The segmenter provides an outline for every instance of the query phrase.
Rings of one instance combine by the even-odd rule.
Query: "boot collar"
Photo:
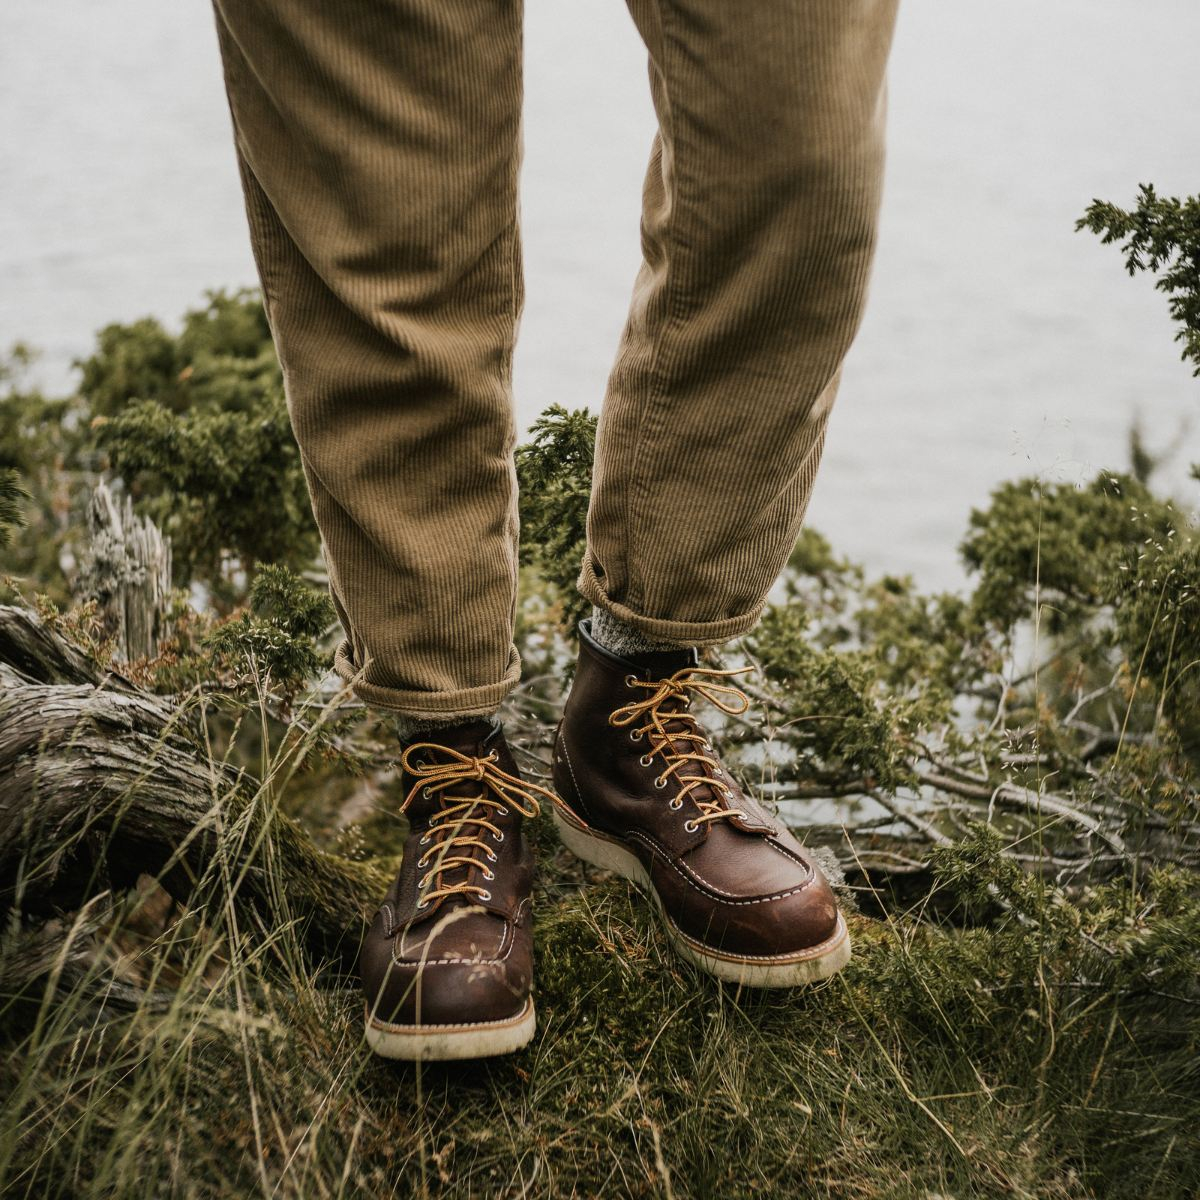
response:
[[[658,679],[699,663],[698,653],[695,647],[640,653],[634,658],[621,656],[601,645],[591,634],[591,618],[584,618],[577,624],[580,643],[609,666],[625,673],[632,673],[645,680]]]

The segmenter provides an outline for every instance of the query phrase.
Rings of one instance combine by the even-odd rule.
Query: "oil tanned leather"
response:
[[[836,934],[838,917],[835,897],[820,870],[785,826],[742,790],[725,769],[689,761],[679,774],[684,777],[702,775],[714,782],[694,790],[695,799],[716,799],[727,787],[733,795],[723,803],[746,814],[689,826],[700,810],[690,795],[674,810],[670,803],[681,787],[674,775],[663,790],[653,784],[664,768],[663,755],[654,755],[649,767],[640,761],[648,748],[647,737],[632,741],[633,727],[614,727],[608,720],[615,709],[646,698],[650,689],[630,687],[628,676],[655,682],[697,662],[694,650],[637,655],[636,661],[619,657],[594,642],[586,620],[580,624],[578,667],[555,743],[553,782],[560,797],[590,828],[614,838],[641,860],[669,918],[688,936],[722,953],[753,958],[792,954],[820,945]],[[668,733],[696,729],[677,717],[663,722]],[[663,709],[689,712],[688,702],[672,698]],[[680,740],[679,752],[694,752],[695,743]]]
[[[468,1024],[504,1020],[520,1013],[530,993],[532,970],[531,906],[532,852],[522,829],[522,815],[509,806],[505,815],[487,814],[504,836],[501,842],[488,833],[481,835],[496,861],[478,852],[479,866],[454,868],[451,878],[476,884],[491,894],[488,900],[473,894],[440,897],[419,910],[418,882],[426,870],[416,864],[429,845],[422,843],[431,819],[445,803],[436,791],[429,799],[419,793],[408,809],[410,831],[400,869],[368,930],[360,957],[360,970],[369,1013],[379,1021],[394,1024]],[[495,751],[499,768],[515,776],[519,774],[499,726],[487,721],[479,721],[420,736],[413,740],[435,742],[480,759]],[[479,794],[480,781],[468,780],[447,791],[446,800]],[[402,781],[406,793],[417,781],[406,772]],[[425,750],[420,753],[436,760],[437,751]],[[483,870],[491,870],[495,879],[488,880]]]

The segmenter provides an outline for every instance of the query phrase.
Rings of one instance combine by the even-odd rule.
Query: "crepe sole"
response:
[[[536,1020],[533,1001],[530,997],[519,1014],[501,1021],[476,1023],[411,1025],[386,1023],[366,1013],[366,1041],[375,1053],[387,1058],[411,1061],[442,1061],[481,1058],[511,1053],[527,1045],[535,1034]]]

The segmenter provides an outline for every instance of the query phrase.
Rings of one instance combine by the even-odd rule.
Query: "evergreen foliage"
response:
[[[10,570],[60,602],[68,601],[90,487],[107,474],[132,495],[139,511],[155,520],[173,541],[176,584],[202,586],[224,612],[244,600],[256,562],[279,562],[298,570],[311,564],[320,546],[284,401],[281,373],[261,303],[253,292],[215,292],[198,308],[185,314],[177,336],[151,318],[101,329],[94,354],[79,363],[80,385],[72,396],[49,398],[20,386],[32,352],[18,346],[0,369],[0,465],[18,470],[30,494],[27,526],[9,557]]]
[[[257,571],[250,589],[249,609],[217,626],[203,638],[203,646],[242,665],[244,675],[267,690],[274,686],[292,696],[326,665],[315,646],[336,619],[329,596],[310,587],[283,564],[266,564]]]
[[[748,995],[699,975],[669,953],[649,906],[621,881],[582,870],[561,851],[548,818],[536,821],[539,1039],[524,1053],[497,1062],[412,1069],[372,1059],[361,1042],[361,997],[344,961],[314,952],[308,918],[378,890],[403,843],[393,735],[386,721],[347,701],[328,670],[334,635],[330,602],[303,577],[319,573],[318,549],[262,307],[251,295],[214,293],[172,333],[150,320],[103,329],[74,396],[50,399],[20,386],[28,351],[15,350],[0,382],[0,563],[97,687],[174,714],[117,803],[96,809],[68,848],[51,822],[27,821],[20,879],[0,879],[0,1193],[33,1196],[773,1196],[1193,1197],[1200,1173],[1200,540],[1191,497],[1159,496],[1139,435],[1129,473],[1104,471],[1081,489],[1029,478],[1002,484],[970,518],[961,551],[971,584],[963,592],[926,594],[909,577],[872,577],[810,529],[801,535],[760,625],[712,664],[751,667],[752,713],[714,726],[725,760],[840,872],[856,955],[844,974],[814,990]],[[551,408],[518,451],[522,566],[518,637],[527,677],[505,707],[523,770],[542,780],[570,656],[596,424],[588,412]],[[174,538],[180,589],[155,659],[114,665],[93,607],[72,601],[88,495],[107,476]],[[1200,366],[1196,205],[1144,192],[1135,213],[1096,203],[1082,224],[1125,244],[1130,270],[1159,270],[1188,356]],[[199,765],[206,855],[142,875],[104,856],[166,755]],[[92,863],[88,906],[72,907],[59,886],[77,860]],[[77,776],[35,761],[36,793]],[[0,647],[0,703],[16,656]],[[76,782],[69,808],[92,800]],[[123,767],[119,732],[108,769]]]
[[[100,444],[109,454],[112,468],[124,478],[144,513],[151,516],[173,541],[181,582],[203,582],[224,598],[238,593],[236,574],[251,573],[256,562],[278,562],[300,568],[312,561],[319,545],[283,396],[273,391],[264,396],[258,411],[201,407],[178,414],[155,400],[132,401],[124,411],[100,426]]]
[[[1125,265],[1131,276],[1143,270],[1159,275],[1155,286],[1170,296],[1169,307],[1172,318],[1180,325],[1175,338],[1183,344],[1182,358],[1194,364],[1193,374],[1200,376],[1200,196],[1183,199],[1159,197],[1153,185],[1142,184],[1135,208],[1127,210],[1108,202],[1094,200],[1076,226],[1099,235],[1104,245],[1124,240]]]
[[[520,551],[522,563],[534,568],[558,605],[564,627],[571,628],[590,608],[574,588],[586,542],[586,521],[594,456],[596,418],[583,408],[572,412],[559,405],[551,405],[530,428],[530,440],[517,448],[516,457],[520,510]]]

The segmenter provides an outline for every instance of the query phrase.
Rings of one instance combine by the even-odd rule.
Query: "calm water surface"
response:
[[[1200,384],[1179,361],[1162,295],[1123,274],[1117,254],[1071,228],[1092,196],[1131,201],[1142,179],[1171,194],[1200,192],[1200,6],[1193,0],[1006,0],[907,0],[903,6],[891,76],[889,168],[881,245],[868,316],[852,354],[810,517],[843,550],[879,570],[910,571],[931,587],[961,582],[954,550],[969,511],[999,481],[1022,472],[1073,480],[1125,462],[1128,426],[1140,416],[1152,446],[1176,449],[1165,478],[1193,503],[1183,466],[1200,458]],[[6,0],[0,24],[0,347],[22,338],[43,348],[39,379],[60,388],[101,323],[151,314],[172,320],[206,288],[254,282],[209,8],[198,0]],[[529,295],[517,360],[518,413],[524,426],[549,402],[594,406],[602,394],[638,261],[637,225],[640,184],[653,128],[641,45],[620,0],[529,0],[526,150],[523,203]]]

